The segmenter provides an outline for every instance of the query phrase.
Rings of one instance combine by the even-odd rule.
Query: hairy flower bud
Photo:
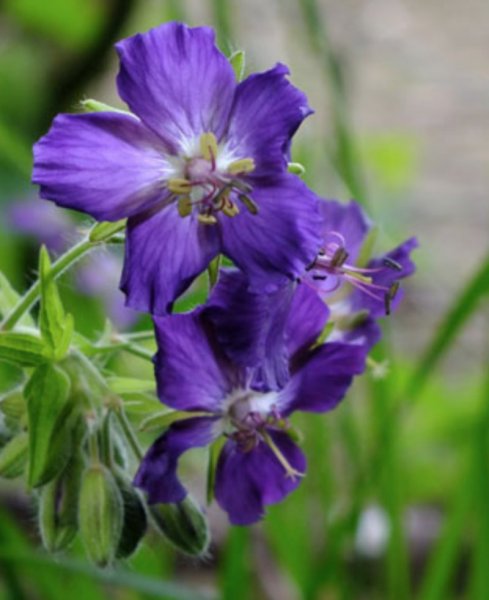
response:
[[[122,531],[116,553],[116,558],[126,558],[132,555],[145,534],[147,529],[147,516],[144,502],[139,491],[120,473],[116,473],[115,478],[121,494],[123,502],[123,524]]]
[[[107,468],[99,464],[94,464],[86,469],[82,476],[78,519],[80,534],[86,551],[90,559],[99,566],[105,566],[111,563],[115,558],[121,536],[123,524],[123,503],[121,494],[113,476]]]
[[[151,506],[151,513],[153,517],[157,528],[177,549],[186,554],[194,556],[200,556],[205,554],[209,546],[210,538],[207,520],[203,513],[190,495],[187,495],[183,501],[179,503],[169,504],[156,504]]]

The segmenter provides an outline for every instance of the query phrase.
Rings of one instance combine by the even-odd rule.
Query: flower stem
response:
[[[56,279],[85,254],[105,241],[90,241],[90,232],[85,238],[71,248],[64,254],[59,257],[53,264],[49,275],[54,279]],[[32,307],[40,298],[40,281],[38,278],[20,299],[16,306],[9,312],[0,324],[0,331],[7,331],[13,328],[25,313],[29,311]],[[124,229],[125,223],[121,223],[120,230]],[[111,243],[109,238],[105,243]]]
[[[128,419],[122,407],[117,408],[119,409],[114,410],[114,414],[118,420],[122,430],[134,454],[138,461],[142,460],[144,455],[143,451],[135,434],[131,424]]]

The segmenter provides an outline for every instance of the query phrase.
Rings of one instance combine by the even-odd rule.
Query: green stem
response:
[[[101,354],[115,352],[120,350],[125,351],[141,358],[152,362],[153,358],[153,352],[150,351],[137,345],[134,345],[128,342],[116,342],[107,345],[93,346],[90,349],[90,354]]]
[[[144,455],[143,451],[135,434],[131,424],[128,419],[122,407],[120,407],[116,410],[114,410],[114,414],[118,420],[122,430],[134,454],[138,461],[142,460]]]
[[[155,335],[153,330],[140,331],[125,334],[121,337],[129,342],[153,340]]]
[[[50,273],[50,277],[56,279],[81,258],[85,254],[104,242],[102,241],[90,241],[90,233],[77,244],[70,248],[66,253],[61,256],[53,263]],[[25,313],[29,311],[32,307],[40,298],[40,281],[38,278],[21,298],[17,304],[4,319],[0,324],[0,331],[7,331],[13,328]],[[122,223],[120,229],[124,228],[126,224]],[[106,239],[105,244],[111,241]]]

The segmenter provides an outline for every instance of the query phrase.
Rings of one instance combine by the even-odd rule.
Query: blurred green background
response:
[[[385,341],[374,352],[375,361],[388,367],[382,378],[374,365],[332,415],[299,418],[310,470],[300,488],[282,504],[271,508],[264,523],[247,529],[230,527],[215,506],[208,509],[214,540],[208,557],[198,561],[180,557],[158,538],[150,534],[135,558],[104,573],[89,566],[76,546],[70,556],[51,558],[42,553],[34,519],[35,503],[19,482],[0,483],[0,600],[102,599],[201,598],[295,600],[373,599],[380,600],[489,599],[489,324],[487,306],[489,282],[487,185],[489,181],[489,74],[487,65],[489,5],[481,0],[432,2],[393,0],[286,0],[266,2],[255,0],[4,0],[0,8],[0,268],[21,291],[34,275],[38,238],[14,231],[12,208],[36,196],[30,183],[31,147],[58,112],[76,110],[79,99],[94,97],[117,107],[115,41],[171,19],[216,26],[222,50],[246,49],[248,71],[265,69],[280,60],[290,65],[293,83],[305,91],[317,113],[302,126],[293,148],[293,158],[306,166],[306,181],[325,197],[360,200],[380,227],[379,248],[385,251],[415,233],[420,239],[417,276],[405,284],[406,298],[400,310],[385,326]],[[64,299],[82,333],[92,337],[103,329],[106,305],[69,276],[63,279]],[[182,462],[186,477],[200,499],[205,462],[198,450]],[[122,373],[151,374],[150,365],[125,355],[116,366]],[[19,375],[0,363],[0,393],[8,389]],[[132,326],[138,330],[150,327],[144,316]],[[74,234],[67,231],[64,242],[71,242]],[[199,291],[183,304],[190,307]]]

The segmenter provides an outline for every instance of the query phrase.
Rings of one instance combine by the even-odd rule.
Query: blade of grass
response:
[[[408,398],[417,396],[441,359],[455,341],[468,319],[474,314],[483,298],[489,296],[489,253],[482,262],[476,272],[459,294],[443,317],[432,339],[420,359],[410,380],[407,392]]]

